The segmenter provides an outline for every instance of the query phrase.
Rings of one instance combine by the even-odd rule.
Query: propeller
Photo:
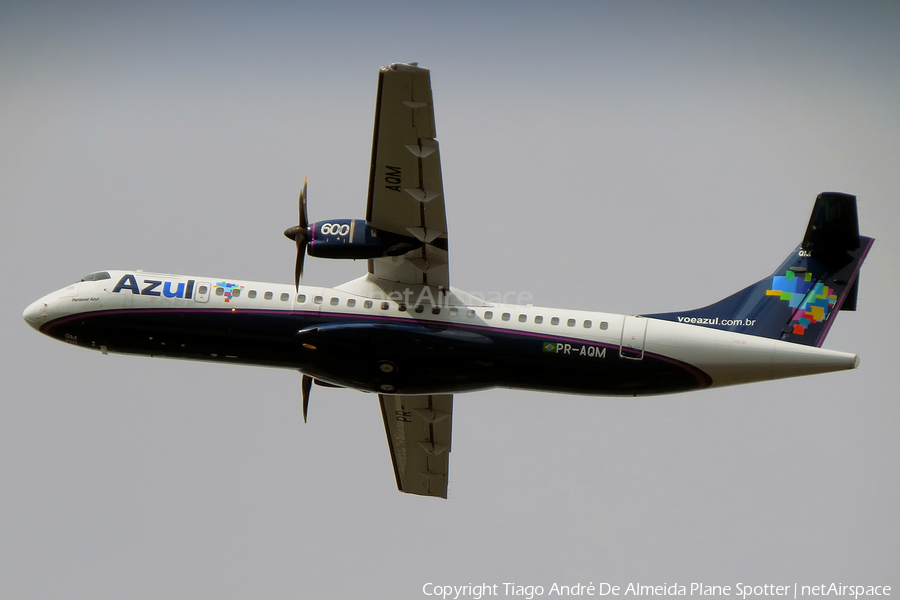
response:
[[[311,387],[313,382],[313,378],[304,374],[302,377],[302,411],[304,423],[307,423],[307,417],[310,393]]]
[[[297,252],[294,275],[295,287],[299,290],[299,283],[303,273],[304,260],[309,239],[307,205],[307,188],[308,176],[299,195],[299,224],[289,228],[283,232],[286,237],[295,241]]]

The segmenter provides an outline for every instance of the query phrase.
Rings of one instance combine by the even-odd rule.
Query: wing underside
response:
[[[402,256],[378,258],[370,261],[369,272],[379,279],[411,285],[425,285],[449,289],[446,222],[439,147],[436,138],[430,72],[413,64],[397,63],[380,69],[366,220],[375,228],[417,238],[423,246]]]
[[[415,238],[422,243],[421,247],[400,256],[383,257],[370,260],[368,282],[382,289],[432,289],[432,299],[450,291],[448,260],[447,230],[439,146],[436,137],[430,71],[413,64],[395,63],[380,70],[379,75],[366,220],[375,229]],[[379,398],[398,489],[406,493],[447,498],[449,456],[451,441],[453,396],[449,394],[404,396],[381,394]]]
[[[390,395],[379,395],[382,413],[398,489],[406,493],[447,498],[449,456],[451,440],[453,395],[449,394],[408,396]]]

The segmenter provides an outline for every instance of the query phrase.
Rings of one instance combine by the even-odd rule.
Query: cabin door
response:
[[[644,347],[647,324],[647,319],[639,317],[625,316],[624,318],[620,344],[620,357],[636,360],[642,360],[644,353]]]

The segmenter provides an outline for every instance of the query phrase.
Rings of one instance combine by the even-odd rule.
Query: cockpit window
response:
[[[112,278],[108,272],[96,272],[88,275],[84,277],[80,280],[82,282],[103,280]]]

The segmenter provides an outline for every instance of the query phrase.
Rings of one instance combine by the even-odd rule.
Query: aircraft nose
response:
[[[27,324],[38,331],[41,323],[46,315],[47,304],[40,300],[38,300],[27,307],[23,313],[23,317]]]

